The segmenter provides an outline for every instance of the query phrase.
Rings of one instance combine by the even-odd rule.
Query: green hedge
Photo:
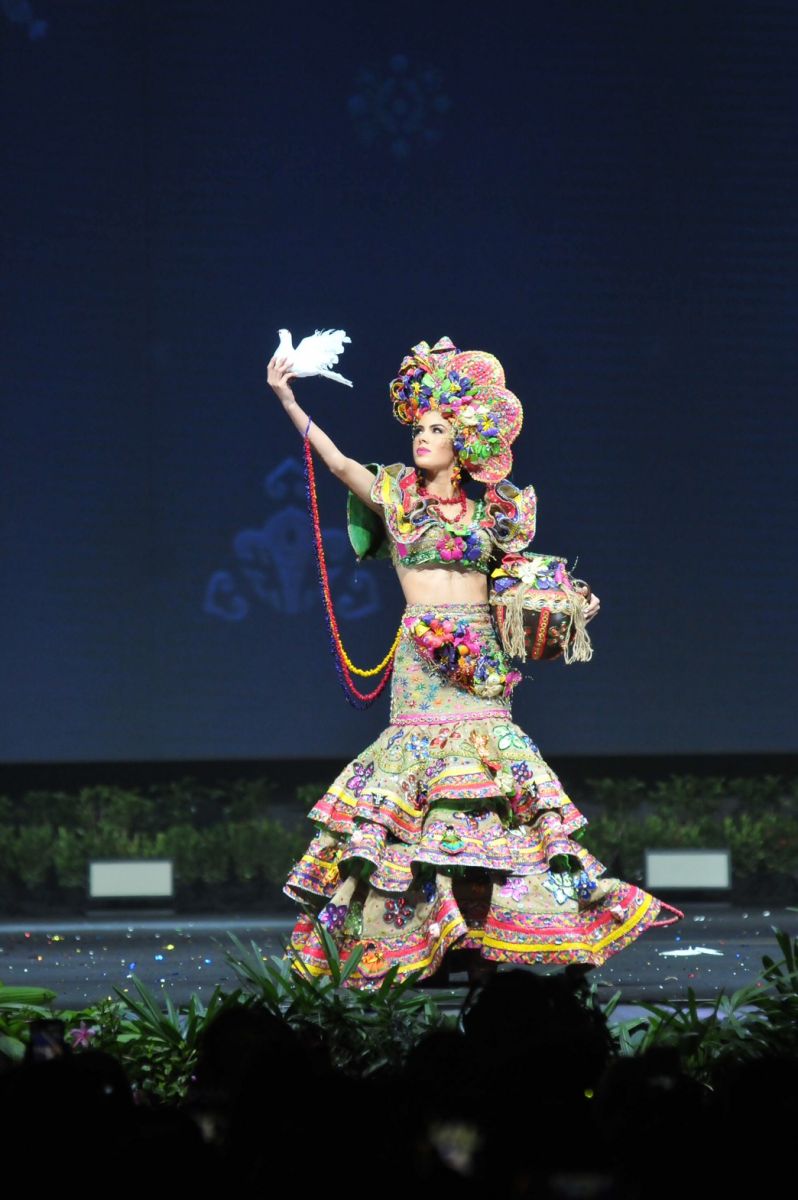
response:
[[[606,865],[629,880],[643,878],[644,851],[648,848],[730,848],[733,880],[739,883],[769,877],[795,882],[798,877],[798,780],[772,776],[732,778],[715,776],[675,775],[648,785],[636,778],[620,781],[606,778],[587,780],[583,795],[573,796],[576,807],[590,806],[588,826],[581,832],[580,840]]]
[[[303,854],[314,831],[304,816],[324,790],[324,784],[299,786],[291,804],[277,803],[275,786],[267,779],[239,780],[208,786],[186,777],[172,783],[139,789],[104,786],[87,787],[75,792],[35,790],[14,799],[0,795],[0,881],[7,896],[43,895],[84,888],[90,858],[173,858],[179,889],[216,889],[233,886],[256,900],[266,884],[279,889],[294,862]],[[631,881],[642,879],[644,849],[728,846],[732,852],[734,880],[739,882],[778,877],[790,887],[798,876],[798,781],[775,776],[737,778],[674,775],[650,784],[636,778],[587,780],[570,794],[590,823],[576,836],[613,874]]]
[[[313,831],[309,823],[304,829],[269,814],[274,805],[274,787],[268,779],[242,780],[209,788],[188,777],[164,786],[139,789],[95,785],[73,793],[40,790],[27,792],[15,801],[0,795],[0,879],[5,894],[24,901],[26,895],[56,899],[57,893],[85,889],[89,861],[94,858],[173,858],[178,888],[200,890],[235,885],[249,887],[254,901],[265,885],[282,886],[291,867],[306,848]]]

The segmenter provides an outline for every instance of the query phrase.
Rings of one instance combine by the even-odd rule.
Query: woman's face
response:
[[[413,426],[413,454],[415,466],[429,473],[452,469],[456,457],[453,446],[453,428],[450,422],[437,411],[428,411],[421,415]]]

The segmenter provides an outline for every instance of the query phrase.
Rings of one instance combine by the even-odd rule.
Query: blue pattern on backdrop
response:
[[[32,5],[28,0],[0,0],[0,7],[3,13],[10,22],[25,27],[30,41],[42,38],[47,34],[48,24],[46,20],[36,18]]]
[[[0,301],[5,316],[0,451],[14,504],[0,524],[8,586],[0,588],[4,649],[0,759],[16,763],[316,756],[350,758],[380,730],[387,702],[356,718],[342,701],[328,652],[297,465],[271,482],[283,495],[262,494],[262,479],[302,449],[264,380],[277,328],[347,327],[350,390],[310,378],[297,385],[300,404],[359,462],[410,455],[389,407],[386,384],[411,344],[447,334],[460,344],[497,353],[526,409],[514,474],[536,488],[542,508],[538,547],[568,553],[602,598],[594,661],[584,670],[537,667],[517,700],[519,722],[550,755],[794,751],[794,688],[787,655],[774,655],[768,622],[740,622],[741,547],[777,566],[779,596],[795,592],[795,358],[798,149],[793,130],[798,7],[779,0],[728,0],[723,4],[532,5],[535,37],[520,37],[518,23],[474,17],[464,6],[371,7],[367,21],[322,4],[304,21],[289,7],[200,0],[179,4],[118,0],[0,0],[0,70],[6,102]],[[399,620],[403,594],[387,563],[358,566],[344,542],[341,489],[325,476],[321,496],[344,641],[359,663],[379,661]],[[294,565],[281,573],[275,560],[286,545]]]
[[[358,134],[366,146],[387,142],[391,153],[398,159],[405,159],[415,148],[437,144],[442,139],[444,118],[451,106],[450,100],[443,90],[443,79],[441,71],[430,66],[414,68],[404,54],[391,56],[388,73],[382,74],[369,68],[362,68],[357,79],[357,92],[348,99],[349,113]]]
[[[267,495],[278,508],[268,516],[259,528],[242,530],[233,536],[233,550],[237,561],[233,567],[215,570],[208,581],[203,606],[205,613],[229,621],[241,621],[249,615],[254,604],[261,603],[288,616],[296,616],[310,610],[320,603],[312,540],[312,526],[305,507],[304,479],[300,460],[290,455],[265,477],[264,486]],[[353,570],[353,553],[345,528],[323,529],[327,563],[337,614],[342,619],[359,620],[375,612],[379,606],[379,593],[376,578],[360,565]]]

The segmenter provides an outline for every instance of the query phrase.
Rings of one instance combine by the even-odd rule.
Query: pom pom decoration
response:
[[[438,411],[454,426],[454,447],[460,463],[475,480],[487,484],[496,484],[508,475],[512,466],[511,445],[522,427],[523,413],[520,399],[506,388],[503,366],[495,356],[481,351],[459,351],[448,337],[443,337],[431,347],[427,342],[419,342],[402,362],[397,376],[390,385],[395,417],[403,424],[413,425],[422,413],[432,410]]]

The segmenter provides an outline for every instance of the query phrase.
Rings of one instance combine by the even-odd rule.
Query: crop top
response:
[[[500,555],[523,550],[534,537],[536,521],[536,495],[531,485],[521,491],[507,479],[487,488],[483,499],[478,500],[471,521],[444,522],[430,507],[430,500],[419,495],[416,469],[398,463],[389,465],[366,464],[376,475],[369,496],[382,507],[384,520],[349,492],[348,523],[350,539],[359,558],[390,556],[396,566],[414,567],[432,563],[490,574]]]

